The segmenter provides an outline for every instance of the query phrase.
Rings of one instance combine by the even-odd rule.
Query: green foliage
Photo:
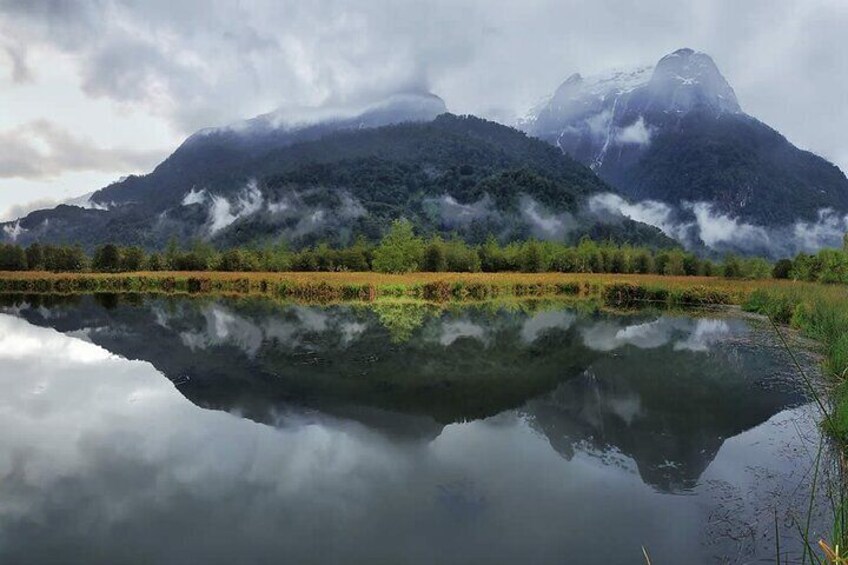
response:
[[[0,246],[0,271],[22,271],[27,270],[28,266],[26,253],[22,248],[16,245],[4,244]]]
[[[743,276],[742,267],[739,258],[734,255],[728,255],[725,259],[722,271],[724,277],[729,278],[740,278]]]
[[[404,219],[394,221],[388,233],[374,251],[373,268],[379,272],[397,273],[410,272],[418,270],[422,262],[424,246],[422,240],[415,236],[411,222]]]
[[[100,272],[117,272],[121,270],[121,254],[119,248],[113,244],[107,244],[97,248],[92,258],[91,265],[93,270]]]
[[[261,263],[257,254],[247,251],[239,249],[231,249],[222,254],[221,258],[218,264],[218,270],[232,272],[244,272],[259,271]]]
[[[121,260],[121,270],[125,272],[131,272],[143,270],[147,267],[147,257],[144,249],[138,246],[131,246],[121,250],[120,256]]]
[[[788,278],[801,281],[848,284],[848,252],[844,249],[822,249],[815,255],[800,253],[787,264],[788,259],[778,262],[781,276],[788,269]],[[777,265],[774,270],[777,272]]]
[[[544,271],[545,266],[539,243],[535,240],[531,240],[525,244],[522,254],[521,269],[524,272],[536,273]]]
[[[80,272],[85,270],[88,266],[88,260],[83,250],[80,246],[61,246],[45,245],[43,248],[44,264],[44,268],[49,271],[56,272]]]
[[[27,266],[29,270],[35,271],[44,270],[45,268],[44,250],[41,244],[37,243],[34,243],[26,249]]]
[[[768,261],[762,258],[754,257],[741,260],[740,264],[742,276],[747,279],[766,279],[771,277],[772,273],[772,266]]]
[[[793,266],[793,262],[789,259],[781,259],[775,263],[772,272],[772,277],[775,279],[788,279],[790,278]]]
[[[443,272],[448,270],[445,245],[441,237],[437,236],[428,242],[425,248],[423,261],[422,270],[428,272]]]

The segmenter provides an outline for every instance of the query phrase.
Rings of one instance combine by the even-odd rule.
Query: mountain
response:
[[[283,238],[295,247],[323,242],[347,244],[358,234],[377,241],[391,220],[402,216],[411,219],[421,233],[457,233],[475,243],[494,233],[503,240],[531,237],[575,240],[584,235],[660,245],[671,243],[657,229],[629,220],[602,221],[586,207],[587,197],[612,190],[588,169],[549,145],[512,128],[473,117],[448,115],[440,98],[428,94],[396,96],[361,111],[301,114],[296,120],[275,112],[225,128],[203,130],[191,136],[149,175],[129,177],[95,193],[81,206],[65,206],[35,212],[3,227],[8,237],[22,243],[41,241],[78,242],[88,247],[108,241],[160,249],[171,237],[183,241],[201,237],[221,246],[267,242]]]
[[[821,157],[795,147],[777,131],[742,111],[733,89],[708,55],[683,48],[661,58],[655,66],[591,77],[572,74],[547,101],[534,108],[519,126],[530,134],[555,144],[564,152],[589,167],[631,200],[654,200],[672,204],[709,202],[713,212],[766,227],[792,224],[798,220],[817,221],[821,209],[830,208],[844,215],[848,210],[848,180],[838,168]]]

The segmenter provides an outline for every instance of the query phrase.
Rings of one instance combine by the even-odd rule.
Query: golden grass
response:
[[[137,277],[156,279],[173,278],[177,279],[200,278],[224,281],[243,280],[277,282],[287,281],[297,283],[325,283],[333,285],[360,284],[371,284],[379,286],[424,284],[437,281],[488,284],[498,286],[511,286],[517,284],[538,284],[553,285],[573,282],[606,285],[612,283],[628,283],[671,288],[686,288],[700,286],[732,293],[739,292],[747,293],[760,288],[780,288],[821,287],[814,283],[767,279],[763,280],[742,280],[717,277],[677,276],[626,274],[560,273],[439,273],[421,272],[402,274],[389,274],[369,272],[183,272],[149,271],[126,273],[60,273],[23,271],[19,272],[0,271],[0,280],[49,280],[87,278],[99,279]]]

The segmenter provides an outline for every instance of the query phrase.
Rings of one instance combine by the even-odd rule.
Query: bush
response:
[[[772,277],[775,279],[789,279],[792,271],[793,265],[792,261],[788,259],[782,259],[776,262],[772,270]]]

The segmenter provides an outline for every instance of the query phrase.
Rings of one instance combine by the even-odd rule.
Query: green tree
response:
[[[766,279],[771,277],[772,271],[772,265],[764,258],[755,257],[747,259],[742,262],[742,274],[745,278],[752,279]]]
[[[20,271],[27,270],[27,258],[25,250],[18,245],[8,244],[0,245],[0,271]]]
[[[445,244],[445,255],[447,270],[453,272],[477,272],[481,270],[481,264],[478,253],[466,243],[457,237],[453,237],[450,241]]]
[[[118,247],[113,244],[105,244],[96,249],[92,259],[92,269],[99,272],[118,272],[121,268],[121,253]]]
[[[143,270],[147,261],[147,258],[144,250],[138,246],[133,246],[122,249],[121,253],[121,270],[125,272],[135,272]]]
[[[632,269],[634,273],[641,274],[649,274],[654,270],[653,258],[650,252],[645,249],[639,249],[635,254],[633,258],[633,265]]]
[[[825,283],[848,283],[848,255],[837,249],[822,249],[817,256],[820,267],[818,278],[819,281]]]
[[[782,259],[776,262],[772,270],[772,277],[776,279],[789,279],[792,269],[793,264],[791,260],[787,259]]]
[[[43,246],[38,243],[33,243],[26,249],[27,263],[28,269],[32,271],[39,271],[45,269],[44,258],[44,253]]]
[[[424,251],[422,270],[429,272],[442,272],[448,270],[448,265],[446,257],[445,245],[442,239],[438,235],[429,241]]]
[[[147,264],[147,268],[151,271],[160,271],[164,269],[165,265],[164,260],[159,253],[153,253],[148,257]]]
[[[478,254],[480,258],[481,268],[484,272],[497,272],[505,270],[505,260],[503,250],[495,237],[490,234],[487,238],[485,242],[480,248]]]
[[[743,274],[739,259],[734,255],[728,255],[724,261],[722,273],[725,278],[741,278]]]
[[[164,257],[164,264],[166,269],[173,271],[178,270],[178,264],[180,257],[180,248],[176,239],[172,237],[169,240],[166,246]]]
[[[380,244],[374,251],[373,268],[380,272],[398,273],[416,271],[421,266],[424,246],[421,239],[415,236],[412,225],[407,219],[400,219],[394,221],[388,233],[382,240]]]
[[[531,240],[524,245],[521,269],[523,272],[534,273],[542,272],[544,269],[544,264],[540,244],[535,240]]]

